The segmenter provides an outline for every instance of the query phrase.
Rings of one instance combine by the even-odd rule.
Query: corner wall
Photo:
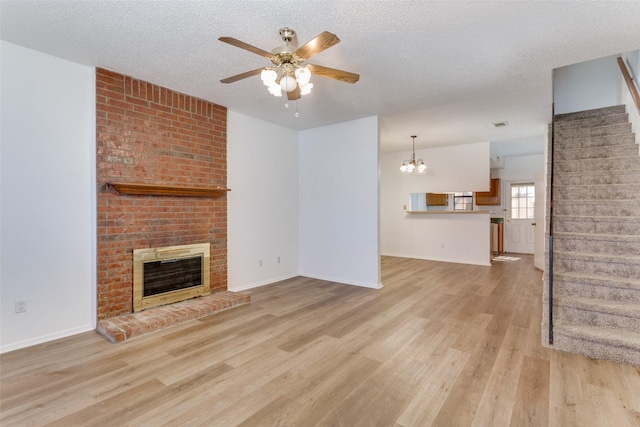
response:
[[[0,234],[0,352],[5,352],[95,329],[95,306],[96,260],[95,237],[95,96],[94,69],[1,41],[1,105]],[[16,300],[26,300],[27,312],[16,314],[14,305]]]
[[[553,73],[553,85],[554,89],[553,98],[555,109],[555,114],[559,114],[599,108],[617,105],[621,105],[621,80],[622,76],[615,55],[571,65],[555,69]]]
[[[300,274],[309,277],[355,285],[376,288],[381,287],[379,239],[379,195],[378,172],[379,134],[377,116],[313,129],[300,132],[300,196]]]
[[[228,115],[228,185],[231,190],[228,194],[228,290],[238,291],[272,283],[298,275],[298,190],[298,132],[237,113],[229,110]]]

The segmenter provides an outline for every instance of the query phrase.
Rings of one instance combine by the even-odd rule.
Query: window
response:
[[[473,192],[455,192],[454,195],[454,210],[472,210],[473,206]]]
[[[523,184],[511,184],[511,219],[534,219],[535,190],[535,187],[533,183],[527,183]]]

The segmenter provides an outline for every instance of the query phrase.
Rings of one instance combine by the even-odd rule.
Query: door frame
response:
[[[537,184],[534,179],[519,179],[517,180],[512,180],[504,182],[505,210],[505,216],[504,223],[505,221],[504,240],[504,248],[505,252],[529,254],[535,255],[536,240],[535,237],[535,228],[533,231],[534,235],[532,252],[514,252],[510,246],[510,238],[513,231],[511,227],[511,186],[514,184],[533,184],[536,190],[537,188]],[[534,219],[527,220],[532,224],[536,223],[535,214],[535,208],[534,211]],[[523,221],[522,219],[517,221]]]

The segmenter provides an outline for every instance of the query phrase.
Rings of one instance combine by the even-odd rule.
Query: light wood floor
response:
[[[540,346],[541,274],[532,267],[532,257],[524,256],[517,262],[495,262],[493,268],[383,257],[383,290],[372,290],[300,277],[254,290],[252,304],[120,344],[110,344],[93,332],[1,355],[1,425],[108,426],[237,426],[510,426],[640,426],[640,370],[546,349]]]

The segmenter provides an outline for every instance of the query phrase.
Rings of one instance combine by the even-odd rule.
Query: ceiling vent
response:
[[[505,127],[508,126],[508,122],[504,121],[502,122],[493,123],[493,125],[497,128]]]

